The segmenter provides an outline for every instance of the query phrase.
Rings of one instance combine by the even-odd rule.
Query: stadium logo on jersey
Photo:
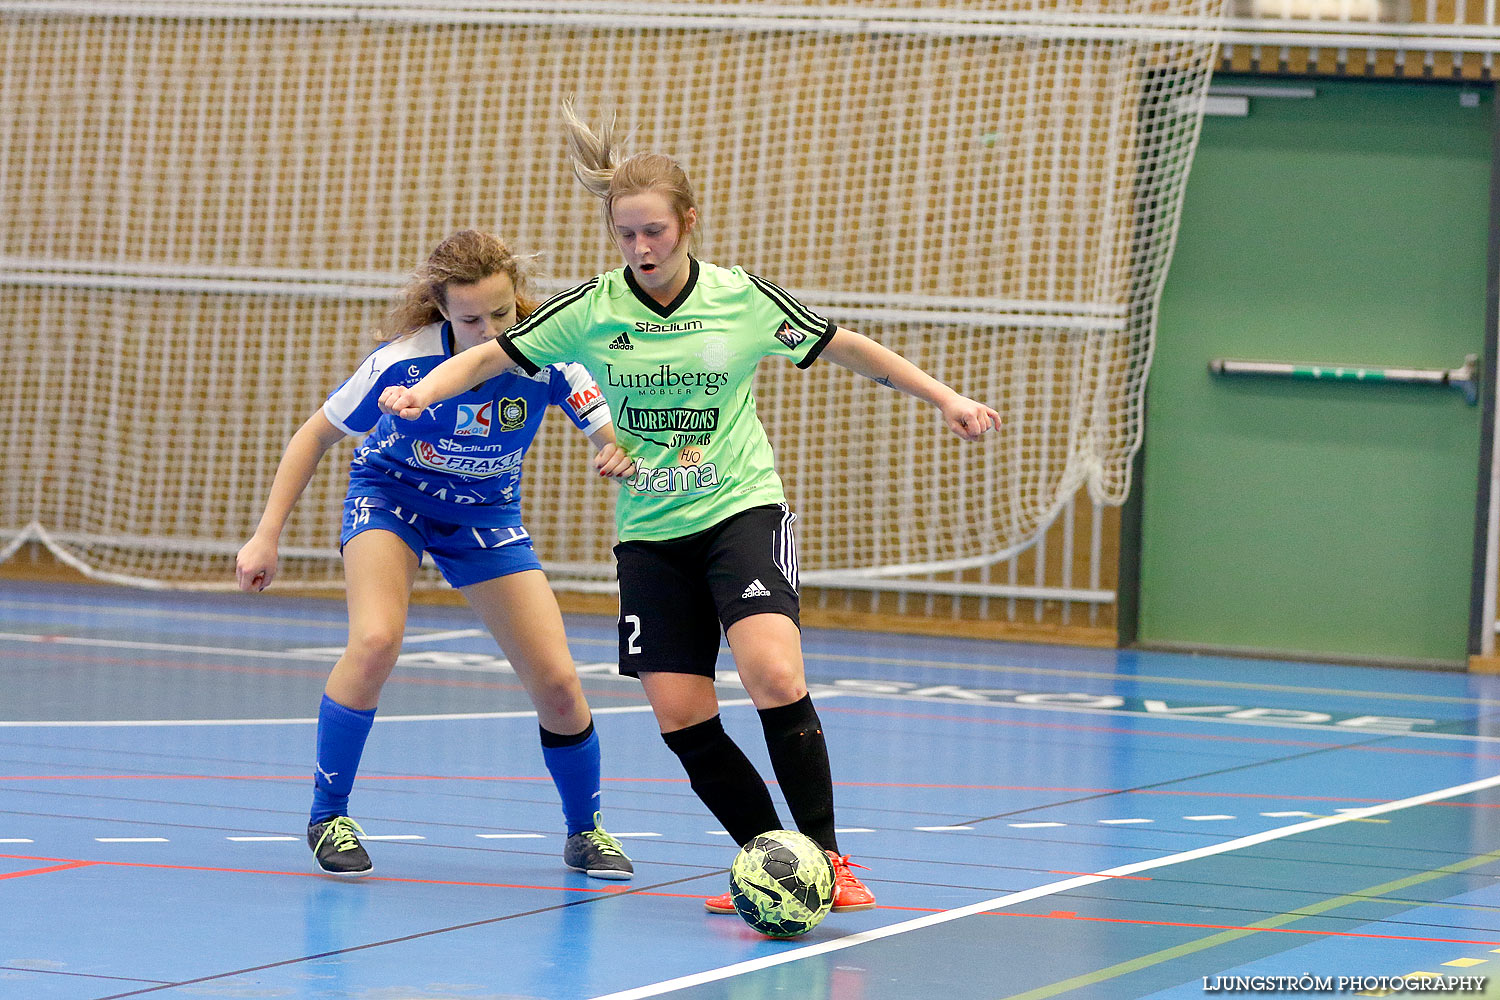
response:
[[[668,333],[673,332],[696,331],[704,328],[704,323],[700,320],[690,320],[690,321],[662,324],[646,321],[639,321],[633,325],[638,332],[657,333]]]
[[[468,455],[441,449],[428,441],[416,440],[412,444],[412,456],[417,465],[434,471],[473,478],[489,478],[518,471],[525,449],[517,449],[499,456]]]
[[[567,399],[567,404],[579,420],[583,420],[595,410],[604,405],[604,398],[601,390],[595,385],[591,385],[570,395]]]
[[[679,494],[696,494],[714,491],[721,484],[716,467],[712,462],[696,466],[677,466],[653,469],[637,463],[637,474],[628,481],[629,489],[638,494],[658,495]]]
[[[794,330],[788,322],[784,321],[776,332],[774,336],[789,349],[794,349],[807,339],[807,335],[800,331]]]
[[[609,350],[633,350],[634,348],[627,332],[622,332],[620,335],[607,345]]]
[[[499,402],[500,427],[504,431],[515,431],[524,426],[527,416],[526,401],[522,398],[501,398]]]
[[[493,403],[488,401],[482,405],[458,404],[458,413],[454,432],[456,436],[487,436],[492,423]]]
[[[719,413],[717,408],[676,407],[672,408],[648,408],[632,407],[627,396],[622,403],[617,419],[619,426],[640,439],[664,447],[681,447],[689,445],[707,445],[717,429]]]

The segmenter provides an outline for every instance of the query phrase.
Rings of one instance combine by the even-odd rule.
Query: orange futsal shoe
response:
[[[850,862],[847,856],[842,856],[829,851],[827,853],[835,873],[834,896],[831,912],[848,912],[866,910],[875,907],[875,898],[865,885],[852,873],[851,868],[863,866]],[[705,899],[704,904],[708,912],[718,914],[735,914],[736,910],[729,892]]]
[[[855,867],[864,869],[866,867],[850,862],[847,855],[842,856],[828,850],[828,856],[833,865],[835,876],[834,900],[831,908],[831,912],[847,912],[865,910],[875,907],[875,897],[850,869]]]

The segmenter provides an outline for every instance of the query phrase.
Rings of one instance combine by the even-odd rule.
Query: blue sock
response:
[[[568,836],[594,828],[593,814],[600,808],[601,758],[599,742],[592,719],[584,731],[572,736],[559,735],[539,727],[544,760],[560,795]]]
[[[313,802],[309,822],[316,823],[334,816],[347,815],[348,802],[367,737],[375,716],[375,710],[354,710],[339,704],[325,694],[320,702],[316,742],[316,756]]]

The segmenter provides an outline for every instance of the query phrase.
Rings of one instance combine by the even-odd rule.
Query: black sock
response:
[[[690,786],[739,846],[758,835],[782,827],[766,785],[750,761],[724,730],[720,717],[716,715],[707,721],[662,735],[667,745],[679,758],[690,780]]]
[[[555,733],[539,725],[540,742],[543,747],[552,748],[560,748],[585,743],[594,732],[594,724],[592,717],[585,729],[576,734],[570,735]]]
[[[838,852],[835,830],[832,782],[826,743],[819,719],[809,693],[797,702],[759,711],[773,768],[798,830],[815,841],[826,850]]]

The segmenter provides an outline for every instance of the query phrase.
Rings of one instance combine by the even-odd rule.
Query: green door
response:
[[[1461,666],[1466,659],[1482,409],[1453,388],[1213,376],[1207,365],[1216,358],[1451,369],[1483,351],[1493,111],[1490,94],[1431,84],[1319,82],[1313,99],[1251,98],[1248,117],[1208,117],[1188,184],[1183,220],[1161,307],[1158,341],[1147,388],[1146,435],[1138,487],[1141,521],[1138,638],[1142,643]]]

